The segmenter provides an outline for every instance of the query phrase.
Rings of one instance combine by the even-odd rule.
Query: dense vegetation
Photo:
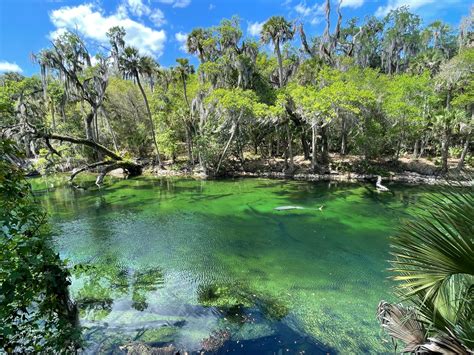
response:
[[[311,162],[312,171],[326,173],[330,163],[330,153],[353,154],[368,160],[382,157],[397,160],[403,153],[416,157],[439,157],[440,172],[447,172],[449,156],[459,158],[458,169],[462,168],[469,155],[473,112],[473,75],[474,61],[472,14],[463,20],[458,32],[439,20],[422,27],[420,18],[403,7],[392,11],[383,19],[371,17],[362,22],[352,19],[343,23],[340,11],[332,34],[330,25],[331,7],[326,1],[327,25],[323,35],[308,39],[302,24],[292,23],[281,17],[272,17],[264,24],[259,42],[244,37],[237,18],[225,19],[216,27],[194,29],[187,38],[187,51],[199,59],[200,64],[196,71],[187,59],[178,59],[175,68],[161,68],[153,58],[143,55],[125,43],[125,30],[117,27],[109,30],[110,50],[92,57],[83,40],[73,33],[66,33],[54,40],[51,47],[38,53],[35,58],[41,68],[41,77],[24,77],[12,73],[1,76],[0,101],[3,134],[14,138],[24,146],[27,156],[36,157],[43,168],[50,168],[60,161],[64,168],[100,169],[100,183],[108,171],[121,167],[133,175],[139,174],[145,158],[163,167],[163,160],[186,156],[189,169],[195,168],[208,175],[220,175],[240,165],[251,155],[285,158],[286,173],[295,171],[294,155],[302,155]]]
[[[60,349],[66,352],[73,352],[79,344],[78,314],[75,306],[69,297],[69,271],[51,247],[45,213],[32,196],[30,185],[24,177],[24,173],[15,164],[11,163],[10,157],[19,155],[12,142],[1,140],[0,145],[0,247],[2,251],[0,255],[0,317],[2,321],[0,328],[0,345],[3,350],[9,353],[53,352]]]

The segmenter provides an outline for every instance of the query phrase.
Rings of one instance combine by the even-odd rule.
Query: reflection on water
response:
[[[387,278],[388,237],[401,218],[405,217],[424,193],[420,189],[392,186],[393,194],[376,194],[371,186],[359,185],[295,182],[259,179],[215,181],[171,180],[146,178],[110,182],[100,190],[87,180],[82,182],[83,189],[77,190],[61,185],[61,178],[32,180],[37,194],[52,216],[56,248],[74,268],[71,290],[79,306],[87,352],[112,352],[125,343],[137,341],[153,346],[173,345],[178,349],[193,351],[201,350],[244,353],[287,353],[384,352],[391,348],[382,341],[374,314],[379,299],[390,299],[390,283]],[[279,206],[298,206],[304,209],[280,211],[274,209]]]

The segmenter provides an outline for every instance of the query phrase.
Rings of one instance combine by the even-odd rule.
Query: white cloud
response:
[[[254,37],[260,36],[264,23],[265,22],[257,22],[253,23],[249,23],[247,30],[247,32],[252,36],[256,36]]]
[[[209,9],[210,11],[214,10],[216,6],[215,5],[211,3],[210,5],[209,3]]]
[[[191,0],[158,0],[158,2],[170,5],[175,8],[183,8],[188,6],[191,2]]]
[[[415,10],[423,6],[436,3],[438,0],[389,0],[385,6],[379,6],[376,12],[375,16],[384,16],[392,10],[396,9],[402,6],[408,6],[411,10]],[[444,0],[447,2],[449,0]]]
[[[23,71],[20,66],[19,67],[16,63],[12,63],[5,61],[0,61],[0,72],[17,72],[19,73],[23,72]]]
[[[144,16],[148,16],[149,20],[156,26],[159,27],[163,26],[166,22],[164,12],[158,8],[152,9],[150,7],[143,3],[143,0],[127,0],[127,6],[131,13],[136,16],[140,17]],[[126,15],[126,9],[124,5],[120,5],[117,11],[117,13],[121,14],[122,16]]]
[[[150,21],[151,21],[156,25],[154,26],[160,27],[166,23],[165,15],[164,14],[160,9],[157,8],[153,10],[149,16]]]
[[[300,2],[299,4],[295,6],[294,10],[303,18],[309,20],[311,24],[316,24],[322,21],[322,16],[325,12],[325,8],[324,3],[320,4],[316,4],[312,6],[308,6],[305,2]],[[355,1],[353,0],[348,0],[351,1]]]
[[[179,32],[175,34],[175,37],[176,41],[180,43],[180,50],[187,53],[187,47],[186,43],[187,43],[188,34],[186,33]]]
[[[166,40],[166,34],[164,30],[156,30],[146,26],[129,18],[125,9],[119,7],[116,13],[106,16],[101,9],[91,4],[84,4],[74,7],[66,6],[50,12],[50,19],[57,29],[49,35],[53,38],[66,30],[76,31],[87,39],[94,40],[103,43],[109,43],[106,33],[112,26],[122,26],[126,31],[126,35],[125,39],[127,43],[138,48],[141,52],[159,57],[163,52],[164,43]]]
[[[348,7],[357,8],[363,5],[365,0],[342,0],[341,7]]]
[[[149,14],[151,10],[148,6],[144,4],[142,0],[127,0],[128,7],[132,13],[133,14],[140,17],[144,15],[148,15]]]

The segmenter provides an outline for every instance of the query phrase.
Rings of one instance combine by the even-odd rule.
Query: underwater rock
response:
[[[211,333],[211,335],[207,338],[202,340],[201,344],[202,346],[202,350],[205,351],[215,352],[222,348],[225,343],[229,340],[231,335],[229,331],[225,330],[218,330],[220,331],[215,331]]]
[[[181,353],[172,345],[164,347],[159,347],[155,348],[142,343],[137,343],[135,342],[118,347],[122,352],[122,354],[135,355],[173,355]]]
[[[274,208],[274,210],[280,211],[293,210],[303,210],[304,208],[305,207],[297,206],[282,206]]]

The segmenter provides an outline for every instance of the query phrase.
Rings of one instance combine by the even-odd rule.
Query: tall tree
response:
[[[261,33],[261,39],[263,43],[268,43],[272,42],[278,63],[279,83],[279,89],[284,87],[286,79],[283,72],[283,61],[281,51],[281,45],[293,38],[294,32],[291,24],[284,18],[280,16],[273,16],[264,24]],[[293,170],[294,166],[292,140],[290,128],[290,121],[288,121],[286,125],[286,129],[288,145],[288,155],[290,159],[290,169]]]
[[[189,164],[194,165],[194,160],[192,148],[192,135],[194,130],[191,104],[188,97],[187,82],[190,75],[194,73],[194,69],[192,65],[189,64],[189,60],[185,58],[179,58],[175,61],[177,61],[178,65],[175,69],[177,75],[182,86],[182,90],[185,101],[187,106],[186,110],[188,113],[188,117],[184,122],[186,134],[186,144]]]
[[[64,84],[66,94],[72,99],[83,100],[89,104],[91,109],[84,119],[87,140],[96,141],[98,137],[94,131],[93,124],[97,124],[97,115],[99,110],[103,103],[108,82],[108,65],[107,60],[103,58],[99,58],[99,63],[93,69],[91,63],[91,58],[85,45],[79,36],[71,32],[67,32],[54,40],[52,48],[41,51],[36,58],[41,67],[42,78],[45,94],[47,89],[47,71],[50,70],[56,71]]]
[[[155,150],[157,162],[158,162],[159,166],[162,166],[159,147],[157,142],[155,126],[147,95],[141,81],[141,76],[151,76],[156,69],[157,66],[155,61],[151,57],[139,55],[138,49],[128,46],[123,49],[123,51],[119,57],[119,69],[126,78],[132,78],[138,86],[142,95],[145,105],[149,121],[150,128]]]

